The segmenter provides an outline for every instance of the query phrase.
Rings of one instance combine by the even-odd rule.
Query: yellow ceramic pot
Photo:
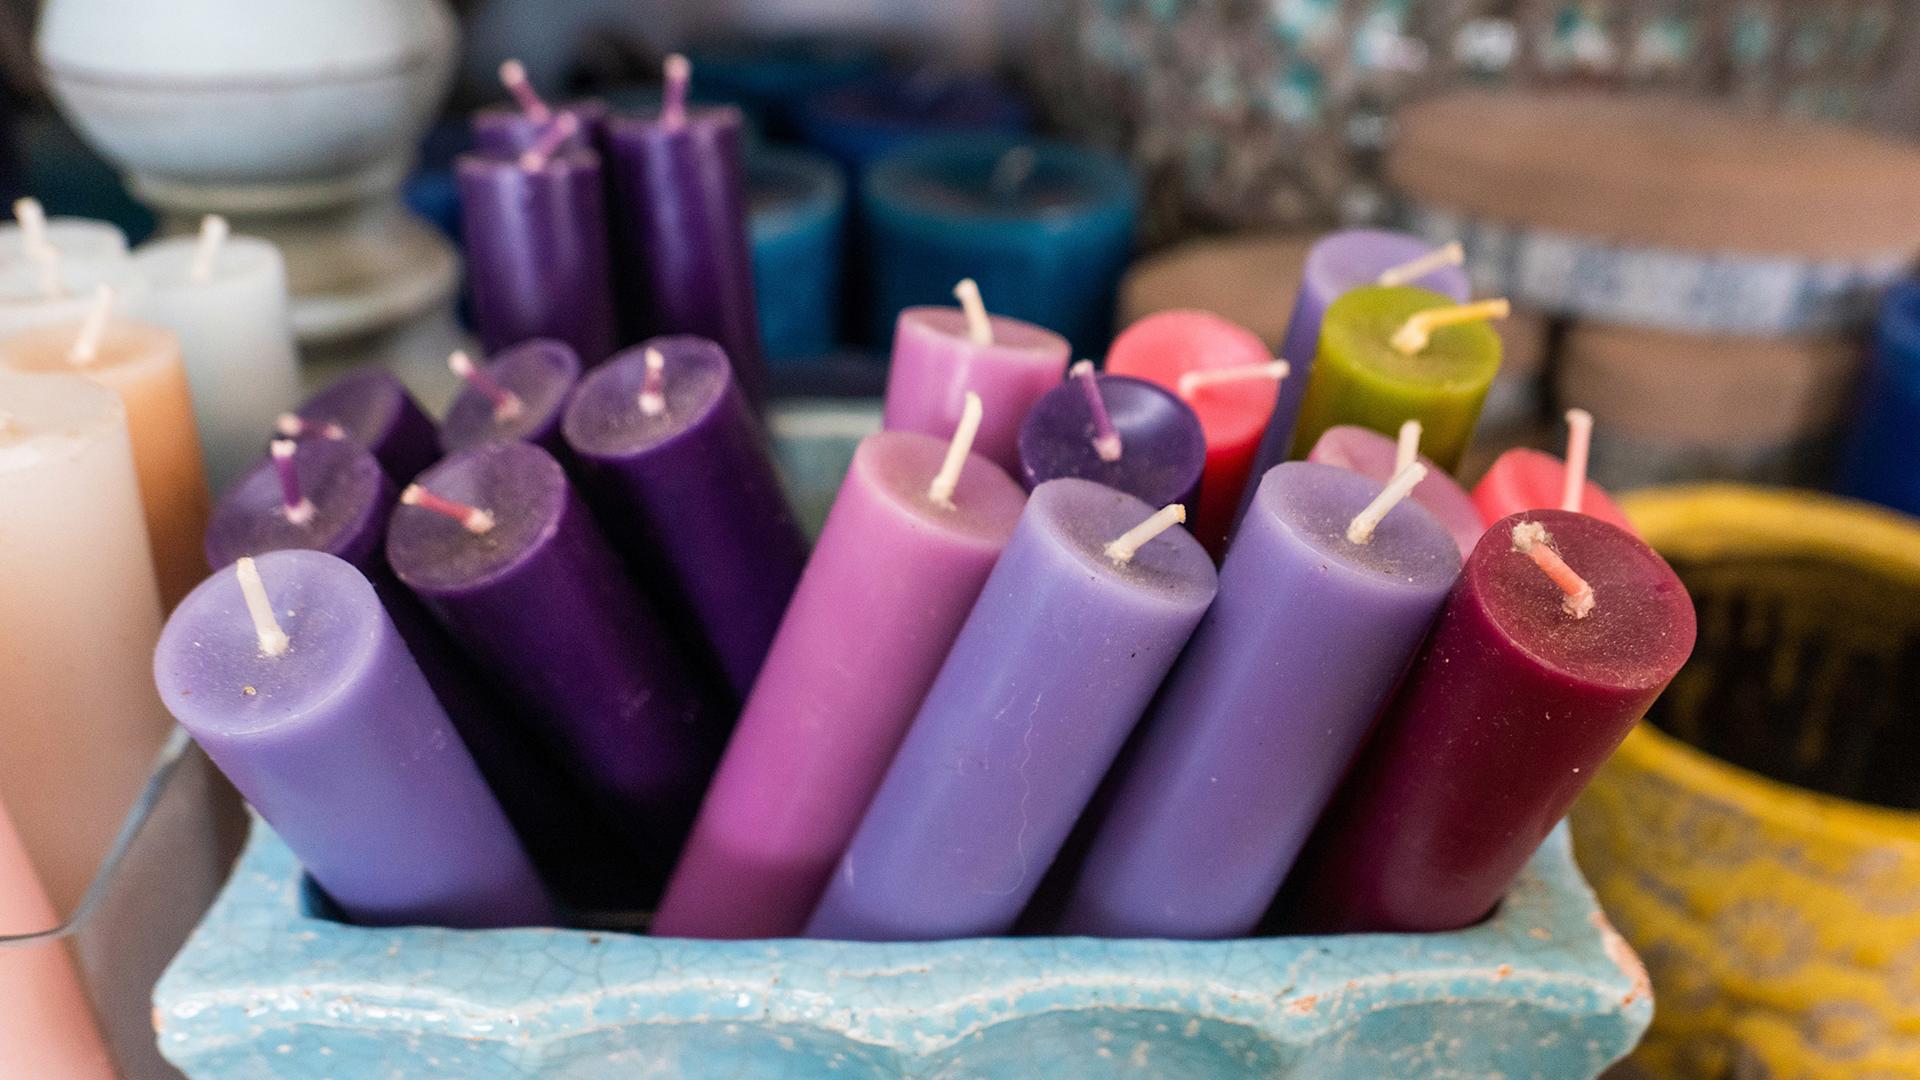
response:
[[[1657,995],[1654,1024],[1632,1063],[1644,1074],[1690,1080],[1920,1077],[1920,766],[1920,522],[1847,501],[1804,493],[1714,486],[1655,490],[1622,501],[1647,540],[1670,560],[1694,594],[1700,614],[1700,646],[1660,703],[1596,779],[1572,815],[1577,854],[1609,914],[1647,962]]]

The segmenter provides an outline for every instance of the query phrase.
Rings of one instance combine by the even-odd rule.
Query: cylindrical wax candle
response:
[[[830,352],[837,341],[842,254],[846,225],[846,185],[843,176],[830,160],[798,150],[757,148],[747,155],[745,180],[750,212],[749,228],[758,315],[768,360],[778,363],[820,358]]]
[[[584,378],[564,418],[565,440],[581,466],[584,489],[597,514],[630,554],[629,561],[655,596],[665,597],[689,616],[734,693],[743,699],[759,671],[806,560],[806,541],[782,492],[764,435],[717,344],[702,338],[679,336],[650,339]]]
[[[561,434],[561,420],[581,371],[581,359],[566,342],[538,339],[521,343],[492,357],[486,364],[460,369],[474,362],[458,353],[453,362],[467,383],[450,404],[440,429],[440,441],[448,452],[464,450],[488,441],[515,439],[531,442],[565,461],[568,452]]]
[[[944,441],[913,433],[883,432],[862,441],[751,695],[652,926],[657,935],[718,938],[784,937],[800,933],[1019,516],[1025,494],[996,465],[970,456],[955,476],[942,466],[950,448]]]
[[[1695,613],[1685,588],[1662,559],[1634,537],[1591,516],[1541,509],[1497,521],[1471,555],[1419,659],[1314,833],[1282,900],[1281,915],[1288,927],[1317,932],[1423,932],[1459,929],[1487,916],[1527,860],[1690,654],[1695,638]],[[1515,527],[1526,521],[1544,527],[1546,548],[1591,589],[1589,613],[1579,617],[1565,589],[1516,544]]]
[[[547,924],[554,911],[515,834],[364,576],[340,558],[309,550],[270,552],[218,573],[194,590],[169,620],[153,659],[162,700],[228,778],[284,839],[323,890],[355,921],[372,925],[428,924],[470,928]],[[256,566],[261,593],[250,596],[242,579]]]
[[[1382,494],[1381,484],[1342,469],[1309,463],[1285,463],[1266,475],[1221,570],[1219,596],[1146,718],[1139,743],[1115,778],[1114,794],[1066,899],[1058,929],[1069,934],[1217,939],[1245,934],[1257,924],[1366,733],[1444,601],[1461,563],[1453,540],[1425,509],[1410,501],[1392,507],[1363,544],[1350,538],[1350,523]]]
[[[1325,430],[1307,455],[1307,461],[1340,467],[1385,484],[1401,466],[1398,441],[1366,428],[1342,425]],[[1458,483],[1423,454],[1416,454],[1414,459],[1428,466],[1429,472],[1412,491],[1411,498],[1426,508],[1454,539],[1463,560],[1470,553],[1484,534],[1486,525],[1475,502]]]
[[[160,605],[141,511],[124,406],[112,393],[76,376],[30,376],[0,370],[0,598],[0,687],[4,687],[4,723],[0,723],[0,789],[58,910],[70,913],[94,875],[138,793],[170,724],[146,674],[147,661],[160,630]]]
[[[1883,298],[1873,335],[1867,369],[1859,390],[1841,465],[1839,490],[1854,497],[1872,500],[1913,515],[1920,515],[1920,279],[1909,279],[1890,290]]]
[[[872,75],[883,67],[886,54],[874,43],[850,41],[839,35],[806,36],[802,35],[715,42],[690,49],[688,54],[700,73],[702,91],[766,114],[779,138],[792,138],[796,110],[810,95]]]
[[[524,67],[518,60],[508,60],[501,65],[499,77],[515,100],[510,104],[491,105],[476,110],[468,119],[475,152],[501,158],[516,157],[539,144],[552,130],[552,122],[561,115],[572,116],[571,132],[559,144],[565,150],[594,149],[603,130],[608,108],[604,101],[594,98],[579,99],[553,104],[544,101],[530,84]]]
[[[1145,380],[1126,376],[1092,374],[1090,368],[1073,375],[1040,398],[1031,408],[1019,432],[1020,479],[1030,489],[1048,480],[1064,477],[1086,478],[1133,495],[1152,505],[1193,504],[1207,456],[1204,435],[1194,410],[1169,391]],[[1119,446],[1102,448],[1101,413],[1108,419]],[[1089,384],[1096,388],[1102,406],[1096,411],[1090,399]]]
[[[388,560],[402,581],[421,597],[472,659],[509,690],[573,773],[618,818],[635,842],[650,841],[666,854],[678,843],[692,817],[723,737],[678,653],[553,457],[529,443],[505,440],[451,455],[421,476],[412,496],[418,503],[395,512],[388,532]],[[467,512],[449,517],[447,499]]]
[[[151,286],[143,308],[145,318],[174,331],[179,337],[210,482],[219,492],[255,461],[277,415],[298,402],[299,384],[284,265],[278,248],[264,240],[240,235],[223,239],[203,228],[202,237],[161,240],[141,247],[134,261]]]
[[[63,942],[56,939],[23,944],[0,943],[0,998],[8,1004],[0,1013],[0,1075],[31,1080],[115,1080],[119,1075],[105,1046],[78,974]],[[31,934],[47,930],[61,922],[39,881],[26,850],[5,811],[0,805],[0,937]]]
[[[93,306],[95,293],[102,284],[114,289],[117,311],[139,312],[147,291],[146,279],[123,254],[107,259],[82,260],[62,257],[51,265],[34,259],[0,264],[0,340],[40,327],[83,320]]]
[[[396,484],[405,484],[440,458],[441,449],[435,425],[397,376],[382,367],[368,366],[349,373],[305,400],[296,414],[297,423],[282,423],[281,433],[290,437],[344,437],[370,450]]]
[[[118,226],[106,221],[72,216],[46,217],[37,200],[28,198],[14,203],[15,220],[0,225],[0,264],[44,259],[47,247],[61,260],[112,261],[126,256],[128,249],[126,236]],[[19,222],[26,221],[33,218],[31,232]]]
[[[1027,130],[1031,117],[1025,103],[989,77],[927,69],[915,72],[882,74],[811,95],[799,104],[797,120],[801,140],[839,160],[857,180],[862,170],[891,151],[932,136],[957,132],[1019,133]]]
[[[1279,385],[1294,377],[1289,365],[1283,380],[1266,345],[1253,332],[1208,312],[1179,310],[1156,313],[1140,319],[1117,336],[1107,353],[1105,369],[1111,374],[1139,377],[1177,393],[1197,414],[1205,441],[1206,455],[1198,502],[1191,519],[1193,534],[1217,557],[1224,549],[1226,536],[1246,488],[1257,449],[1274,408]],[[1246,378],[1218,378],[1220,371]]]
[[[171,607],[205,575],[200,548],[211,502],[178,338],[170,331],[146,324],[111,319],[100,324],[90,316],[88,322],[43,327],[0,342],[0,365],[24,372],[69,372],[85,376],[119,394],[125,406],[150,543],[164,606]]]
[[[1497,458],[1473,490],[1472,497],[1483,522],[1490,524],[1508,515],[1534,509],[1564,509],[1567,464],[1558,456],[1538,450],[1523,447],[1508,450]],[[1633,526],[1603,487],[1591,480],[1585,480],[1579,512],[1604,520],[1630,533],[1635,533]]]
[[[1154,517],[1154,507],[1084,479],[1060,479],[1037,487],[807,927],[807,936],[869,940],[920,940],[999,935],[1010,931],[1101,779],[1214,597],[1216,578],[1210,559],[1189,534],[1175,527],[1130,550],[1127,535]],[[1148,527],[1171,525],[1172,514]]]
[[[917,432],[944,439],[951,437],[960,420],[967,393],[979,394],[985,408],[973,450],[1015,475],[1020,468],[1018,442],[1021,425],[1036,402],[1059,385],[1070,357],[1067,340],[1042,327],[1003,316],[986,316],[983,325],[961,308],[917,307],[901,311],[895,331],[884,406],[884,429]]]

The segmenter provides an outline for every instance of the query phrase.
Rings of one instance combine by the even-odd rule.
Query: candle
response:
[[[1099,152],[1058,143],[999,135],[955,135],[925,140],[878,161],[860,184],[861,222],[871,263],[871,291],[863,334],[882,342],[905,308],[944,303],[955,281],[971,276],[999,313],[1056,330],[1083,353],[1103,348],[1107,341],[1119,278],[1130,254],[1139,198],[1134,178],[1123,162]]]
[[[807,936],[882,941],[994,936],[1009,933],[1101,779],[1213,599],[1216,582],[1212,562],[1191,536],[1174,526],[1185,516],[1178,504],[1158,513],[1138,499],[1088,481],[1062,478],[1037,487],[955,643],[807,928]]]
[[[6,723],[0,726],[0,789],[58,911],[73,911],[138,793],[169,726],[145,668],[160,630],[159,598],[142,515],[124,404],[113,394],[76,376],[28,376],[0,370],[0,582],[0,685],[6,688]]]
[[[655,597],[669,598],[676,613],[684,612],[735,694],[743,699],[757,676],[806,561],[807,543],[781,490],[764,435],[717,344],[699,337],[657,337],[624,353],[583,380],[564,418],[565,441],[579,462],[585,493]]]
[[[325,893],[355,922],[370,925],[430,924],[466,928],[549,925],[554,913],[531,863],[365,577],[344,561],[320,552],[289,549],[242,560],[196,587],[169,620],[154,655],[153,672],[167,707],[253,807],[276,829]]]
[[[1069,476],[1088,479],[1128,493],[1154,505],[1191,504],[1198,489],[1207,451],[1199,420],[1192,409],[1173,394],[1145,380],[1125,376],[1095,374],[1090,361],[1076,364],[1068,379],[1035,402],[1021,428],[1018,441],[1022,480],[1030,489],[1048,480]]]
[[[1015,475],[1020,467],[1018,441],[1022,423],[1037,401],[1059,385],[1070,355],[1067,341],[1049,330],[1009,317],[989,315],[976,283],[966,278],[954,289],[960,308],[918,307],[901,311],[895,330],[884,403],[883,428],[950,438],[959,423],[968,393],[981,397],[984,416],[972,450]]]
[[[593,98],[573,100],[554,106],[545,101],[531,84],[523,64],[511,58],[500,65],[499,78],[513,100],[511,104],[487,106],[475,111],[468,120],[475,152],[484,156],[506,159],[516,158],[539,142],[548,133],[555,118],[564,114],[574,118],[558,144],[565,151],[596,149],[608,110],[605,102]]]
[[[44,259],[28,259],[0,264],[0,340],[42,327],[82,322],[93,308],[98,289],[104,285],[113,290],[120,311],[139,311],[147,291],[147,280],[124,255],[106,259],[83,260],[59,255],[57,251]]]
[[[388,529],[387,558],[400,580],[418,595],[480,668],[488,672],[535,724],[573,775],[618,818],[633,843],[670,853],[685,833],[723,736],[688,676],[685,665],[553,457],[531,444],[503,440],[450,455],[407,489]]]
[[[689,108],[685,100],[690,73],[683,57],[668,57],[663,105],[655,118],[613,118],[607,132],[613,188],[624,232],[620,247],[621,277],[631,287],[622,302],[629,323],[650,333],[694,333],[715,340],[725,351],[749,400],[758,403],[766,396],[766,375],[750,259],[741,154],[741,114],[730,107]]]
[[[1421,286],[1460,304],[1468,300],[1470,284],[1460,264],[1465,254],[1456,248],[1435,248],[1417,236],[1380,230],[1352,229],[1328,234],[1308,249],[1291,317],[1280,345],[1280,356],[1296,366],[1289,381],[1283,384],[1269,428],[1262,441],[1253,470],[1256,479],[1274,465],[1288,459],[1296,446],[1309,447],[1316,438],[1299,439],[1295,430],[1320,344],[1324,319],[1330,306],[1348,291],[1362,286],[1379,285],[1383,274],[1389,275],[1388,283]],[[1243,509],[1254,493],[1251,484],[1242,499]],[[1425,271],[1408,278],[1408,270]]]
[[[151,285],[143,310],[147,319],[178,334],[211,486],[220,491],[257,459],[261,440],[279,414],[298,400],[297,358],[289,312],[285,269],[279,250],[270,242],[249,236],[227,236],[225,219],[209,214],[198,237],[161,240],[142,246],[134,260]]]
[[[1489,525],[1508,515],[1528,510],[1555,508],[1594,516],[1628,532],[1636,533],[1630,522],[1601,486],[1587,478],[1587,464],[1592,437],[1593,417],[1583,409],[1567,411],[1569,430],[1567,458],[1564,462],[1551,454],[1529,448],[1510,449],[1497,458],[1473,490],[1473,500],[1483,522]]]
[[[1686,660],[1695,640],[1695,615],[1687,592],[1664,560],[1632,536],[1594,517],[1540,509],[1495,522],[1469,559],[1421,655],[1316,831],[1282,902],[1287,926],[1316,932],[1453,930],[1477,922],[1493,909],[1514,877],[1593,775]]]
[[[714,938],[785,937],[800,933],[1018,519],[1025,498],[1019,486],[993,464],[966,452],[976,425],[968,422],[950,444],[916,433],[881,432],[861,442],[655,917],[654,934]]]
[[[1250,331],[1209,312],[1180,310],[1157,313],[1140,319],[1116,337],[1107,354],[1105,368],[1110,374],[1140,377],[1178,394],[1196,413],[1207,449],[1193,525],[1193,533],[1216,558],[1224,551],[1226,536],[1248,482],[1256,451],[1274,409],[1279,387],[1291,376],[1291,364],[1275,360],[1265,344]]]
[[[437,428],[396,375],[381,367],[369,365],[347,374],[308,398],[296,413],[279,418],[278,433],[293,438],[345,438],[369,449],[396,484],[407,482],[438,460],[441,450]]]
[[[1463,560],[1472,551],[1484,533],[1486,524],[1473,498],[1450,476],[1419,451],[1420,421],[1404,421],[1399,438],[1392,439],[1366,428],[1338,424],[1322,433],[1307,456],[1308,461],[1341,467],[1383,484],[1413,460],[1425,465],[1429,472],[1411,492],[1411,498],[1426,508],[1453,538]]]
[[[554,338],[569,344],[588,364],[601,362],[618,344],[601,160],[593,151],[563,146],[579,123],[572,114],[560,114],[538,141],[514,158],[461,154],[454,163],[462,210],[462,227],[475,324],[484,348],[492,353],[531,338]]]
[[[452,353],[449,366],[465,384],[450,405],[440,428],[441,443],[449,453],[464,450],[489,441],[516,439],[534,443],[564,461],[569,455],[560,431],[562,416],[582,370],[580,359],[571,347],[557,340],[537,339],[521,343],[496,355],[482,368],[464,352]]]
[[[1143,723],[1137,749],[1115,776],[1112,798],[1070,889],[1057,928],[1062,933],[1181,938],[1232,938],[1252,931],[1448,593],[1461,563],[1452,539],[1423,507],[1403,500],[1425,469],[1415,463],[1385,486],[1353,472],[1313,463],[1286,463],[1266,474],[1222,567],[1218,597]]]
[[[0,365],[21,372],[73,372],[116,391],[125,405],[147,530],[164,605],[170,607],[205,575],[199,548],[210,508],[210,499],[178,337],[164,328],[112,318],[115,296],[103,287],[83,323],[47,326],[0,342]]]
[[[13,203],[15,222],[0,224],[0,262],[11,263],[26,261],[43,263],[55,258],[85,261],[111,262],[124,258],[128,251],[126,236],[118,226],[107,221],[65,216],[49,218],[37,198],[23,197]]]
[[[837,341],[843,237],[846,231],[846,183],[831,160],[799,150],[756,147],[747,157],[745,179],[750,217],[749,226],[758,317],[768,359],[775,362],[817,359],[831,351]]]
[[[8,1005],[0,1014],[0,1075],[25,1078],[42,1077],[64,1080],[115,1080],[119,1075],[103,1041],[80,980],[62,940],[53,939],[27,943],[0,942],[0,996]],[[37,933],[53,928],[60,920],[39,881],[24,846],[5,811],[0,806],[0,938]]]
[[[1028,129],[1031,117],[1025,103],[990,78],[980,75],[942,71],[930,66],[911,73],[885,73],[811,95],[800,102],[796,122],[803,141],[840,161],[856,179],[866,167],[892,152],[933,135],[956,132],[1021,133]]]
[[[767,114],[782,138],[792,136],[798,105],[812,94],[874,74],[884,65],[885,55],[878,47],[833,36],[784,36],[771,39],[713,43],[690,51],[691,60],[701,71],[702,83],[707,91]]]
[[[1885,295],[1876,321],[1867,367],[1857,397],[1853,419],[1842,456],[1839,489],[1849,495],[1878,502],[1920,516],[1920,279],[1910,279],[1895,286]]]

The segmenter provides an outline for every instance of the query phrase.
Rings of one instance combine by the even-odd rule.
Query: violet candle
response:
[[[450,404],[440,429],[441,442],[449,453],[462,450],[490,441],[516,439],[535,444],[564,461],[569,453],[561,433],[561,418],[582,370],[578,354],[563,341],[536,338],[508,349],[479,366],[464,351],[452,354],[449,366],[466,384]]]
[[[560,144],[562,150],[596,149],[603,130],[608,109],[605,102],[596,98],[577,99],[554,105],[545,101],[531,84],[524,67],[518,60],[503,61],[499,70],[501,82],[512,98],[512,103],[487,106],[477,110],[468,118],[475,152],[499,158],[515,158],[537,145],[559,115],[572,115],[575,123]]]
[[[1048,480],[1064,477],[1088,479],[1128,493],[1152,505],[1193,504],[1207,459],[1204,435],[1195,411],[1171,392],[1146,380],[1126,376],[1095,374],[1089,361],[1074,366],[1066,382],[1057,386],[1035,403],[1021,426],[1018,443],[1022,482],[1030,489]]]
[[[298,439],[321,438],[344,438],[369,449],[396,484],[404,484],[439,458],[441,450],[435,425],[399,379],[387,369],[369,365],[351,372],[308,398],[294,414],[282,415],[277,424],[281,435]]]

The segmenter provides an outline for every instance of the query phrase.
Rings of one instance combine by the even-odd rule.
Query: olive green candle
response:
[[[1500,340],[1484,319],[1433,328],[1422,347],[1407,352],[1393,341],[1417,312],[1458,307],[1448,296],[1413,287],[1359,287],[1342,294],[1327,309],[1311,374],[1296,428],[1293,456],[1302,456],[1328,428],[1341,424],[1362,426],[1392,437],[1408,418],[1423,424],[1422,451],[1443,469],[1455,471],[1470,438],[1488,388],[1500,364]]]

